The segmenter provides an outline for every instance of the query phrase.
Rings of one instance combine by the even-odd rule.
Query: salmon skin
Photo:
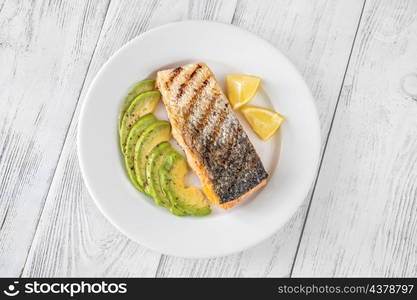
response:
[[[211,203],[226,209],[230,208],[265,184],[268,176],[260,159],[248,137],[231,108],[228,101],[217,82],[213,74],[205,63],[196,63],[157,72],[156,84],[160,91],[172,126],[173,135],[185,152],[189,164],[202,183],[204,192]]]

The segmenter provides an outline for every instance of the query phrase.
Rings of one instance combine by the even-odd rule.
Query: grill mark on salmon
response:
[[[173,135],[185,152],[190,166],[199,178],[209,200],[223,208],[228,209],[264,185],[268,176],[253,146],[230,107],[227,99],[222,92],[211,71],[204,63],[186,65],[178,68],[160,71],[157,76],[157,85],[161,92],[163,101],[167,109],[169,118],[173,127]]]
[[[189,134],[184,135],[185,138],[190,138],[190,145],[192,145],[193,141],[191,138],[197,135],[202,134],[202,125],[199,125],[204,117],[206,112],[211,110],[210,106],[214,96],[209,97],[211,98],[201,96],[195,99],[197,100],[193,104],[188,115],[186,119],[186,126],[185,130],[188,130]],[[213,89],[213,85],[210,81],[205,87],[202,92],[202,94],[211,94]]]
[[[201,66],[197,65],[194,69],[186,69],[177,76],[174,80],[170,86],[170,88],[172,95],[175,95],[176,102],[183,111],[187,105],[188,107],[192,94],[193,96],[193,90],[195,91],[205,78],[201,76],[200,72]]]
[[[182,97],[184,93],[184,89],[189,85],[193,78],[197,73],[197,72],[201,67],[201,65],[197,65],[195,68],[188,77],[188,78],[185,82],[181,84],[177,94],[177,98],[181,98]]]
[[[181,96],[182,96],[184,92],[184,87],[185,89],[186,85],[184,82],[183,84],[181,84],[177,94],[177,98],[181,98]]]
[[[178,67],[176,68],[172,71],[171,75],[165,85],[167,89],[168,89],[171,84],[172,84],[174,79],[180,74],[183,69],[182,67]]]
[[[195,90],[195,94],[194,94],[186,107],[185,106],[183,117],[184,115],[184,119],[188,119],[189,116],[197,101],[201,94],[203,90],[207,85],[208,84],[208,80],[206,78],[199,87]]]
[[[208,116],[212,111],[213,108],[215,104],[214,98],[215,100],[215,95],[210,102],[208,106],[205,111],[203,111],[202,117],[199,119],[195,127],[196,128],[198,133],[202,131],[207,124],[208,120]]]
[[[198,70],[202,68],[203,67],[199,64],[197,64],[197,65],[193,72],[190,74],[189,81],[191,81],[196,74],[197,74]]]
[[[221,111],[217,121],[216,122],[214,127],[212,130],[212,134],[211,136],[212,140],[216,141],[219,134],[220,134],[221,128],[222,127],[228,112],[227,109],[227,105],[226,108]]]

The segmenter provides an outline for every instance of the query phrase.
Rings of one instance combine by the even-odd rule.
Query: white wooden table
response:
[[[333,0],[221,1],[215,0],[119,1],[28,1],[0,0],[0,276],[79,276],[214,277],[237,276],[247,277],[310,276],[417,276],[417,0]],[[231,256],[212,259],[186,259],[167,256],[148,250],[124,237],[100,213],[87,192],[80,172],[76,150],[76,132],[79,110],[87,88],[100,67],[119,47],[143,32],[158,25],[186,19],[202,19],[234,24],[257,34],[272,43],[292,60],[304,76],[315,97],[320,116],[323,141],[320,168],[310,192],[301,208],[288,224],[268,240],[251,249]]]

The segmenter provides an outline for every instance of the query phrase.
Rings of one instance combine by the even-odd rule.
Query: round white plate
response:
[[[133,240],[151,249],[167,254],[186,257],[209,257],[225,255],[251,247],[270,236],[288,221],[303,201],[308,192],[316,172],[320,148],[320,135],[319,122],[313,98],[303,79],[292,64],[274,47],[260,38],[237,27],[218,23],[197,21],[187,21],[166,25],[149,31],[131,41],[114,54],[101,69],[90,86],[81,111],[78,129],[78,152],[82,173],[89,192],[104,215],[122,232]],[[251,104],[269,107],[283,114],[287,118],[279,134],[267,142],[260,141],[237,112],[240,119],[263,162],[269,174],[269,183],[257,193],[228,211],[214,208],[212,214],[206,217],[175,217],[164,208],[156,206],[151,199],[136,190],[129,180],[124,168],[118,142],[118,115],[122,100],[134,83],[145,78],[153,78],[158,70],[187,63],[200,61],[207,63],[223,87],[226,74],[237,73],[252,74],[263,78],[262,88]],[[159,118],[167,118],[161,103],[156,113]],[[189,178],[190,182],[197,182]]]

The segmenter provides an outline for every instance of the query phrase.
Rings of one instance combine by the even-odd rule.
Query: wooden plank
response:
[[[1,123],[0,148],[0,276],[19,276],[26,259],[64,141],[102,25],[108,1],[102,1],[93,5],[92,1],[72,1],[60,2],[38,1],[5,1],[0,4],[0,92],[1,109],[0,114]]]
[[[363,1],[239,1],[232,23],[255,33],[268,40],[292,60],[304,76],[315,97],[322,126],[322,137],[327,136],[345,71],[352,44],[363,6]],[[186,277],[218,277],[237,276],[242,277],[289,276],[303,225],[304,219],[310,196],[308,196],[303,206],[291,220],[276,235],[259,245],[241,253],[222,258],[197,260],[168,257],[163,257],[157,275],[163,277],[177,276]]]
[[[401,276],[417,277],[417,101],[417,79],[416,75],[417,47],[417,1],[367,1],[342,93],[317,186],[294,270],[294,276]]]
[[[37,232],[22,276],[154,276],[160,259],[160,254],[147,250],[123,236],[113,226],[109,224],[96,207],[85,188],[79,169],[76,148],[76,131],[80,104],[78,105],[57,169],[45,206]],[[85,87],[89,84],[100,67],[115,51],[132,38],[156,25],[187,18],[202,18],[230,22],[234,9],[234,4],[229,1],[207,1],[202,4],[190,3],[186,1],[112,1],[110,5],[94,57],[89,70]],[[87,90],[83,89],[81,99]]]

